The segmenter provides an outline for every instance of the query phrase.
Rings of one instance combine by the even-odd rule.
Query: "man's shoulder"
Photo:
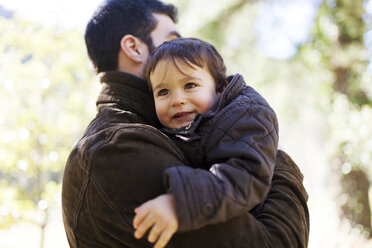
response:
[[[76,144],[72,153],[76,156],[87,159],[95,157],[100,151],[104,152],[105,148],[110,147],[111,151],[121,152],[127,148],[146,152],[147,147],[155,145],[164,150],[173,153],[179,154],[181,153],[179,149],[171,139],[155,127],[147,124],[141,119],[131,112],[111,108],[100,112],[97,116],[88,126],[82,138]]]
[[[89,150],[94,150],[103,145],[114,145],[119,142],[125,142],[127,137],[134,136],[140,139],[140,137],[149,139],[163,137],[167,137],[153,126],[149,125],[132,113],[127,111],[115,109],[107,109],[98,114],[96,118],[89,124],[83,136],[79,141],[76,148],[81,152],[85,152]]]
[[[276,157],[277,159],[276,168],[275,166],[275,171],[277,171],[277,174],[281,174],[285,177],[293,177],[297,179],[298,181],[302,182],[303,180],[303,175],[300,169],[296,163],[293,160],[284,150],[278,149]]]

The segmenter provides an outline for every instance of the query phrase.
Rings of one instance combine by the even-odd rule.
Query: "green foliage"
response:
[[[361,107],[360,106],[351,104],[345,96],[341,94],[335,93],[334,100],[332,104],[332,112],[329,113],[329,123],[332,128],[330,130],[330,142],[333,144],[338,144],[338,146],[333,146],[331,152],[334,156],[341,153],[345,156],[341,165],[341,171],[343,174],[347,174],[353,169],[366,171],[370,174],[372,174],[371,162],[372,160],[372,129],[371,125],[372,121],[372,107],[365,105]]]
[[[371,99],[368,95],[369,89],[365,87],[362,76],[366,74],[366,70],[369,58],[369,53],[364,43],[364,35],[367,31],[367,25],[363,19],[368,16],[363,6],[364,0],[353,1],[347,0],[337,0],[334,5],[330,5],[328,1],[324,1],[319,9],[313,32],[313,40],[311,44],[312,48],[318,51],[321,56],[324,66],[334,74],[333,86],[333,90],[346,95],[352,103],[360,105],[367,104],[372,105]]]
[[[327,117],[329,127],[328,140],[330,151],[329,155],[335,166],[340,170],[341,194],[345,200],[340,203],[344,216],[348,218],[354,226],[361,226],[360,230],[367,236],[371,235],[371,212],[368,199],[369,179],[372,174],[370,167],[372,160],[372,144],[370,140],[372,133],[372,128],[370,124],[372,120],[372,90],[366,82],[372,82],[372,74],[366,70],[369,62],[368,51],[364,42],[364,36],[370,23],[366,23],[363,19],[370,20],[365,12],[363,0],[352,1],[348,0],[337,0],[335,1],[323,1],[318,12],[313,31],[313,39],[311,43],[305,45],[300,51],[298,58],[307,62],[309,53],[316,54],[318,64],[313,64],[314,68],[320,68],[332,75],[325,92],[328,100],[322,110]]]
[[[46,210],[49,205],[58,203],[60,199],[60,187],[63,169],[68,155],[73,145],[81,135],[88,121],[94,115],[95,109],[94,103],[99,85],[89,67],[89,62],[85,54],[85,47],[81,33],[77,30],[71,31],[66,31],[55,29],[46,29],[38,25],[32,24],[17,18],[8,20],[0,18],[0,106],[1,110],[0,119],[0,177],[0,227],[6,227],[17,219],[29,219],[28,213],[37,210]]]

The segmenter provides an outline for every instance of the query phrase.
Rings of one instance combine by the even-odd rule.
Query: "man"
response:
[[[135,208],[144,202],[166,192],[166,186],[163,181],[163,171],[171,166],[188,165],[182,153],[168,137],[155,128],[159,125],[155,113],[153,99],[143,78],[144,65],[151,50],[165,41],[179,36],[175,27],[176,11],[172,5],[166,5],[157,0],[110,0],[103,3],[93,16],[87,27],[85,37],[88,54],[101,78],[102,90],[97,102],[98,115],[89,125],[82,138],[73,149],[67,162],[64,174],[62,193],[63,216],[67,237],[71,247],[153,247],[145,238],[139,240],[135,239],[132,224]],[[265,202],[250,213],[237,217],[225,223],[208,226],[196,231],[178,233],[171,240],[167,247],[306,247],[308,242],[309,220],[307,205],[307,195],[302,185],[302,176],[298,168],[284,152],[279,151],[271,189]],[[209,212],[208,204],[201,211]]]

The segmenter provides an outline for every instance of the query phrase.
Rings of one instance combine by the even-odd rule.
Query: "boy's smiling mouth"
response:
[[[183,112],[178,112],[172,116],[172,119],[178,121],[193,121],[196,114],[196,112],[194,111],[186,112],[187,111]]]
[[[192,111],[190,112],[179,112],[173,115],[172,119],[174,119],[184,117],[194,113],[196,112]]]

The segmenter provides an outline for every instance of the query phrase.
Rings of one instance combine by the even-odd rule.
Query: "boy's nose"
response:
[[[175,92],[172,98],[172,104],[173,106],[183,104],[187,101],[185,99],[183,95],[183,94]]]

